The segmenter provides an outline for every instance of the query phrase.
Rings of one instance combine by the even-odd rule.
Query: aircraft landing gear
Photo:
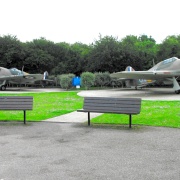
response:
[[[176,94],[180,94],[180,88],[179,83],[178,83],[176,78],[174,76],[173,78],[173,89],[174,89]]]
[[[4,82],[0,81],[3,83],[0,83],[0,89],[1,91],[5,91],[6,89],[7,83],[6,85],[6,80],[2,81]]]
[[[3,91],[7,90],[6,89],[6,86],[4,85],[2,85],[0,89]]]
[[[176,90],[175,92],[176,94],[180,94],[180,90]]]

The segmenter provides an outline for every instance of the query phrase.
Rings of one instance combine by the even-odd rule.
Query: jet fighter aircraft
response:
[[[42,75],[44,74],[31,74],[27,73],[22,70],[22,71],[15,68],[8,69],[3,67],[0,67],[0,90],[6,90],[7,83],[18,84],[33,84],[36,82],[34,81],[45,80],[46,77],[45,76],[46,74]]]
[[[166,81],[164,82],[173,84],[173,89],[177,95],[178,94],[180,93],[180,88],[179,84],[177,80],[180,75],[180,59],[176,58],[178,57],[173,57],[168,59],[167,59],[160,62],[150,69],[146,71],[135,71],[131,70],[129,71],[125,71],[114,73],[111,74],[111,77],[115,77],[123,79],[131,80],[133,83],[138,80],[145,80],[150,82],[161,81]],[[135,88],[139,87],[137,85],[137,84],[135,84]]]

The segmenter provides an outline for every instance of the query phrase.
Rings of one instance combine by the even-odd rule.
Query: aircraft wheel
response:
[[[177,94],[180,94],[180,90],[178,90],[174,92]]]
[[[1,90],[4,91],[6,90],[6,86],[4,84],[2,87],[1,85]]]

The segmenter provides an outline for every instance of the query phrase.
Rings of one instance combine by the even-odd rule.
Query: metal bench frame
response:
[[[140,113],[141,107],[141,98],[119,98],[101,97],[86,97],[85,96],[84,101],[83,109],[77,110],[77,112],[87,112],[88,114],[88,124],[90,127],[90,112],[99,113],[108,113],[121,114],[125,114],[129,115],[129,128],[131,128],[132,124],[132,115],[136,115]]]
[[[17,110],[17,111],[19,110],[23,110],[24,114],[24,124],[26,124],[26,110],[32,110],[33,108],[33,97],[31,96],[0,96],[0,110],[13,110],[11,111]]]

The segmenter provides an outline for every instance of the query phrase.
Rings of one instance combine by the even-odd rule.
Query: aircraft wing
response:
[[[128,72],[130,71],[125,71],[114,73],[111,74],[111,77],[121,78],[132,79],[147,79],[156,80],[160,79],[169,78],[177,76],[180,76],[180,70],[174,71],[175,70],[171,71],[168,70],[164,71],[132,71]]]
[[[8,76],[2,76],[1,75],[0,80],[11,80],[20,79],[24,76],[17,75],[19,76],[15,75],[12,75]]]
[[[43,78],[43,74],[27,74],[23,76],[23,78],[36,81],[44,79]]]
[[[24,75],[17,75],[3,76],[0,77],[0,80],[13,80],[11,81],[16,80],[24,79],[37,81],[38,80],[42,80],[43,79],[43,75],[41,74],[28,74]]]

